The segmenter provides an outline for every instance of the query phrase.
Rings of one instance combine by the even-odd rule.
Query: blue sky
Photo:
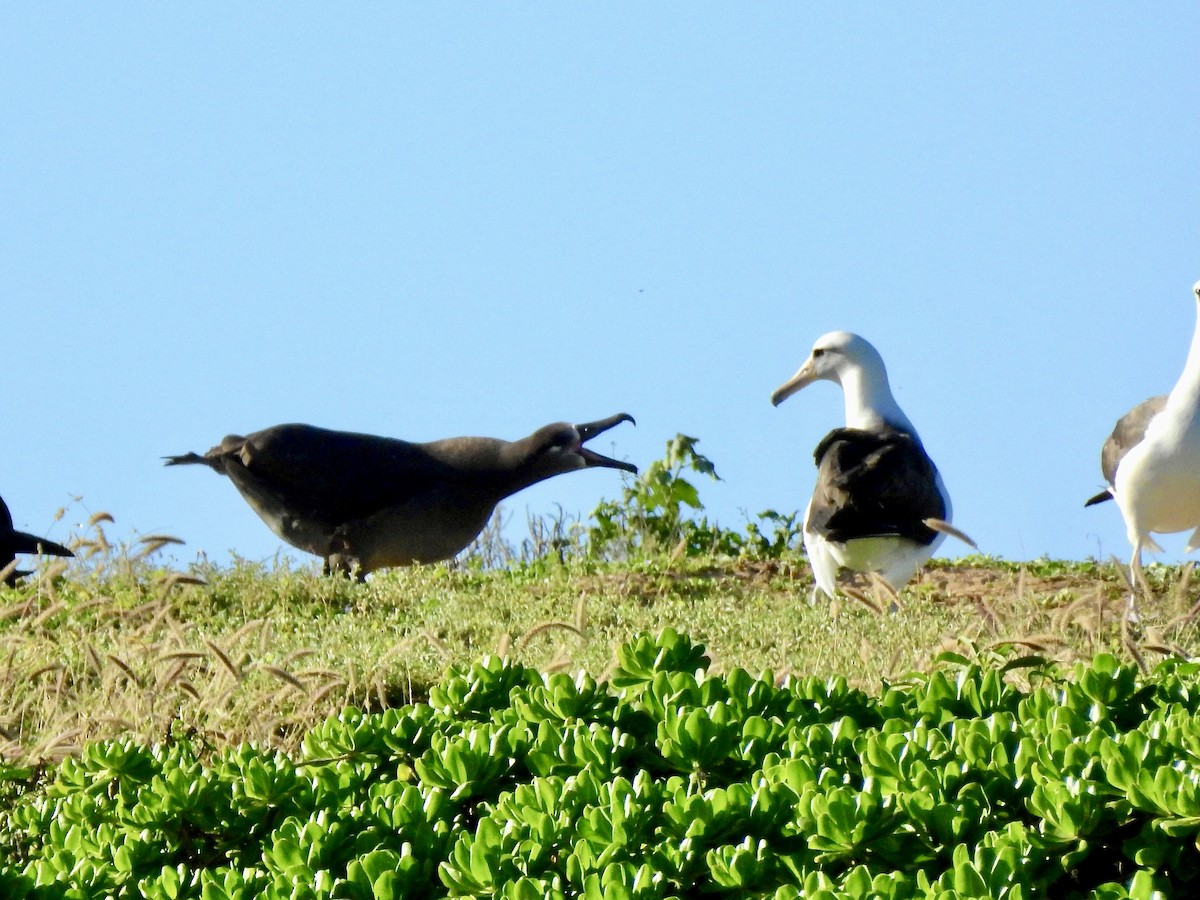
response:
[[[711,516],[732,527],[764,509],[802,509],[813,484],[812,447],[842,416],[838,388],[819,383],[774,410],[767,399],[826,330],[855,329],[876,344],[888,363],[895,393],[943,472],[960,526],[987,552],[1013,559],[1129,555],[1117,508],[1082,509],[1099,485],[1098,448],[1117,417],[1136,402],[1170,388],[1181,369],[1196,316],[1190,288],[1200,276],[1200,10],[1196,4],[577,4],[533,3],[481,5],[173,4],[8,4],[0,9],[0,247],[9,405],[0,434],[0,488],[19,526],[62,540],[92,511],[112,513],[116,538],[167,531],[188,541],[175,558],[271,557],[281,545],[226,482],[204,469],[163,469],[160,456],[207,448],[224,436],[291,421],[421,440],[469,433],[517,438],[552,420],[584,421],[627,410],[638,418],[596,446],[645,466],[677,431],[697,436],[725,481],[700,487]],[[620,490],[618,472],[594,471],[553,479],[509,501],[515,520],[556,507],[584,513]],[[1184,535],[1166,541],[1168,560],[1181,553]]]

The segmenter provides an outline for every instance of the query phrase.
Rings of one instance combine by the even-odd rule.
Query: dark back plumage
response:
[[[455,476],[456,469],[415,444],[399,439],[325,429],[302,424],[288,424],[265,429],[245,437],[230,435],[204,456],[218,464],[211,467],[232,477],[252,478],[260,489],[271,494],[280,505],[300,515],[311,516],[328,523],[336,524],[370,515],[380,509],[402,503],[422,494],[437,494],[445,482]]]
[[[482,437],[459,437],[420,443],[366,434],[336,431],[303,424],[279,425],[245,435],[230,435],[203,455],[192,453],[167,457],[166,465],[202,464],[230,478],[244,498],[277,535],[294,546],[325,558],[327,568],[348,571],[357,567],[361,575],[377,568],[446,559],[457,553],[479,534],[499,501],[532,484],[562,473],[593,467],[617,468],[636,473],[636,467],[589,450],[583,442],[632,417],[619,413],[604,420],[576,425],[561,422],[544,427],[523,439],[511,441]]]
[[[814,456],[818,469],[817,483],[809,509],[808,527],[831,541],[842,542],[859,538],[887,536],[901,536],[925,545],[932,544],[939,534],[922,523],[927,519],[943,519],[946,514],[945,501],[937,486],[937,470],[918,439],[900,430],[872,431],[853,428],[838,428],[830,432],[817,446]]]

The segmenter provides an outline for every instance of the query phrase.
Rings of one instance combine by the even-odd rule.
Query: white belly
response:
[[[805,512],[803,538],[817,588],[832,599],[836,588],[836,576],[841,567],[864,573],[875,572],[898,593],[931,557],[946,537],[939,532],[929,546],[898,536],[862,538],[844,542],[834,542],[807,528],[812,504],[811,500]],[[945,503],[945,520],[950,521],[953,514],[950,498],[939,472],[936,483]]]
[[[856,539],[842,543],[829,541],[814,532],[805,531],[803,537],[818,588],[832,598],[835,588],[837,571],[842,568],[864,573],[876,573],[896,591],[900,591],[915,574],[931,557],[945,536],[940,534],[929,546],[903,537],[877,537]]]
[[[1200,527],[1200,444],[1166,440],[1148,430],[1147,439],[1130,450],[1118,467],[1113,492],[1131,534],[1131,542],[1150,533],[1172,533]]]

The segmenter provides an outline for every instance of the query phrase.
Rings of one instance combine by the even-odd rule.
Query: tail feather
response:
[[[50,555],[66,557],[74,557],[74,553],[69,548],[45,538],[14,530],[11,534],[11,545],[14,553],[41,555]]]
[[[211,462],[205,456],[192,452],[190,452],[182,455],[168,456],[163,457],[165,466],[193,464],[211,465]]]
[[[927,518],[922,521],[924,525],[934,531],[950,536],[954,537],[976,550],[978,550],[978,546],[976,542],[966,534],[949,523],[944,520],[935,518]]]
[[[0,582],[13,587],[16,583],[18,578],[23,577],[30,573],[17,569],[17,561],[14,556],[6,565],[0,567]]]

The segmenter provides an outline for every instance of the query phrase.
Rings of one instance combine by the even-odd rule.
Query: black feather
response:
[[[879,432],[852,428],[833,429],[818,445],[814,455],[818,470],[817,484],[809,511],[807,527],[831,541],[839,542],[868,537],[901,536],[925,545],[931,544],[939,534],[924,524],[925,519],[944,519],[946,512],[945,501],[937,487],[937,470],[918,439],[904,431],[892,430]]]

